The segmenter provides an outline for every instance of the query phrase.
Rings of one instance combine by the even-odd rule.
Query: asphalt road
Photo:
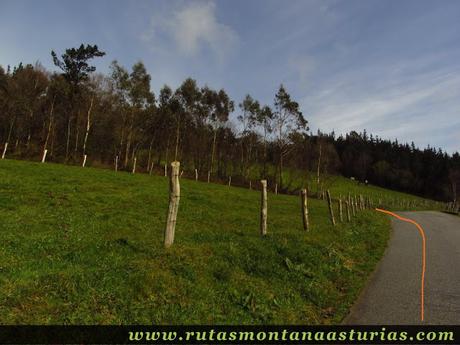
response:
[[[386,252],[366,287],[344,322],[348,324],[458,324],[460,320],[460,217],[453,215],[436,212],[394,212],[401,216],[415,220],[424,229],[426,237],[425,307],[425,321],[421,322],[420,314],[421,266],[422,239],[415,225],[391,217],[393,232]]]

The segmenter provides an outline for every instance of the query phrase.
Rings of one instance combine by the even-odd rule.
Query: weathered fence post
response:
[[[195,169],[195,180],[198,181],[198,171],[199,170]]]
[[[350,210],[350,206],[349,201],[345,201],[345,204],[347,216],[347,221],[349,222],[351,221]]]
[[[267,180],[261,180],[262,189],[261,192],[261,204],[260,223],[260,227],[261,235],[264,236],[267,234],[267,184]]]
[[[132,173],[134,174],[136,171],[136,167],[137,159],[138,158],[134,157],[133,166]]]
[[[343,215],[342,200],[340,196],[338,200],[339,212],[339,216],[340,222],[343,222]]]
[[[326,193],[327,197],[327,200],[329,208],[329,211],[332,223],[335,227],[336,224],[334,216],[333,207],[331,198],[329,190],[328,189]]]
[[[175,229],[180,198],[180,187],[179,176],[180,162],[175,161],[171,163],[171,172],[169,188],[169,205],[164,240],[164,244],[166,248],[170,247],[174,241]]]
[[[118,170],[118,163],[119,157],[120,156],[116,155],[115,162],[115,172],[119,171]]]
[[[308,198],[307,189],[302,189],[301,192],[301,207],[302,213],[303,227],[305,231],[308,231],[309,229],[309,223],[308,204]]]
[[[2,155],[2,159],[6,158],[5,157],[8,146],[8,142],[6,142],[4,146],[4,149]]]
[[[47,151],[49,150],[45,149],[44,149],[42,157],[41,163],[44,163],[46,161]]]
[[[350,198],[350,203],[352,211],[352,214],[354,218],[356,215],[356,208],[355,201],[353,197]]]

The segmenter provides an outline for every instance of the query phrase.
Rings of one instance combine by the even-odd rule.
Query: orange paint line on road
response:
[[[421,293],[420,291],[421,299],[421,320],[424,321],[424,288],[425,282],[426,260],[426,238],[425,233],[422,227],[418,223],[411,219],[402,217],[390,211],[385,210],[377,208],[374,210],[384,213],[388,214],[398,219],[403,221],[408,222],[416,226],[422,238],[422,265],[421,288]]]

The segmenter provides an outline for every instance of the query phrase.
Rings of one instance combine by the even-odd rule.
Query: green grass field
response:
[[[259,236],[259,214],[260,192],[181,179],[182,191],[174,246],[169,249],[163,249],[163,234],[168,202],[168,181],[165,177],[59,165],[2,160],[0,166],[0,324],[301,324],[334,324],[342,320],[384,251],[389,235],[389,219],[374,211],[363,211],[349,223],[342,223],[334,227],[330,224],[326,202],[319,200],[309,199],[311,231],[307,233],[302,230],[299,197],[269,194],[268,237]]]

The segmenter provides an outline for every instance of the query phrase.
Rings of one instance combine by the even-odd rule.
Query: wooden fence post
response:
[[[332,223],[335,227],[336,224],[334,216],[333,207],[331,198],[329,190],[328,189],[326,193],[327,197],[327,200],[329,208],[329,211]]]
[[[267,180],[261,180],[262,189],[261,192],[261,204],[260,223],[260,227],[261,235],[264,236],[267,234],[267,184]]]
[[[115,172],[119,171],[118,170],[118,163],[119,157],[120,156],[116,155],[115,162]]]
[[[6,142],[4,146],[4,149],[2,155],[2,159],[6,158],[5,157],[8,145],[8,142]]]
[[[352,214],[354,218],[356,215],[356,208],[355,201],[353,197],[351,197],[350,199],[350,203],[352,210]]]
[[[136,167],[137,159],[135,156],[134,159],[132,172],[134,175],[136,171]]]
[[[44,149],[42,157],[41,163],[44,163],[46,160],[46,158],[48,150],[46,149]]]
[[[174,241],[175,229],[180,198],[180,187],[179,176],[180,162],[175,161],[171,163],[171,174],[169,188],[169,205],[164,240],[164,244],[166,248],[170,247]]]
[[[308,204],[308,198],[307,189],[302,189],[301,192],[301,208],[302,212],[303,228],[306,231],[310,230],[309,229],[309,223]]]
[[[87,158],[87,156],[85,153],[83,157],[82,167],[85,167]]]
[[[351,221],[350,210],[350,206],[349,201],[345,201],[345,204],[347,216],[347,221],[349,222]]]
[[[339,212],[339,216],[340,222],[343,222],[343,215],[342,200],[340,196],[338,200]]]

